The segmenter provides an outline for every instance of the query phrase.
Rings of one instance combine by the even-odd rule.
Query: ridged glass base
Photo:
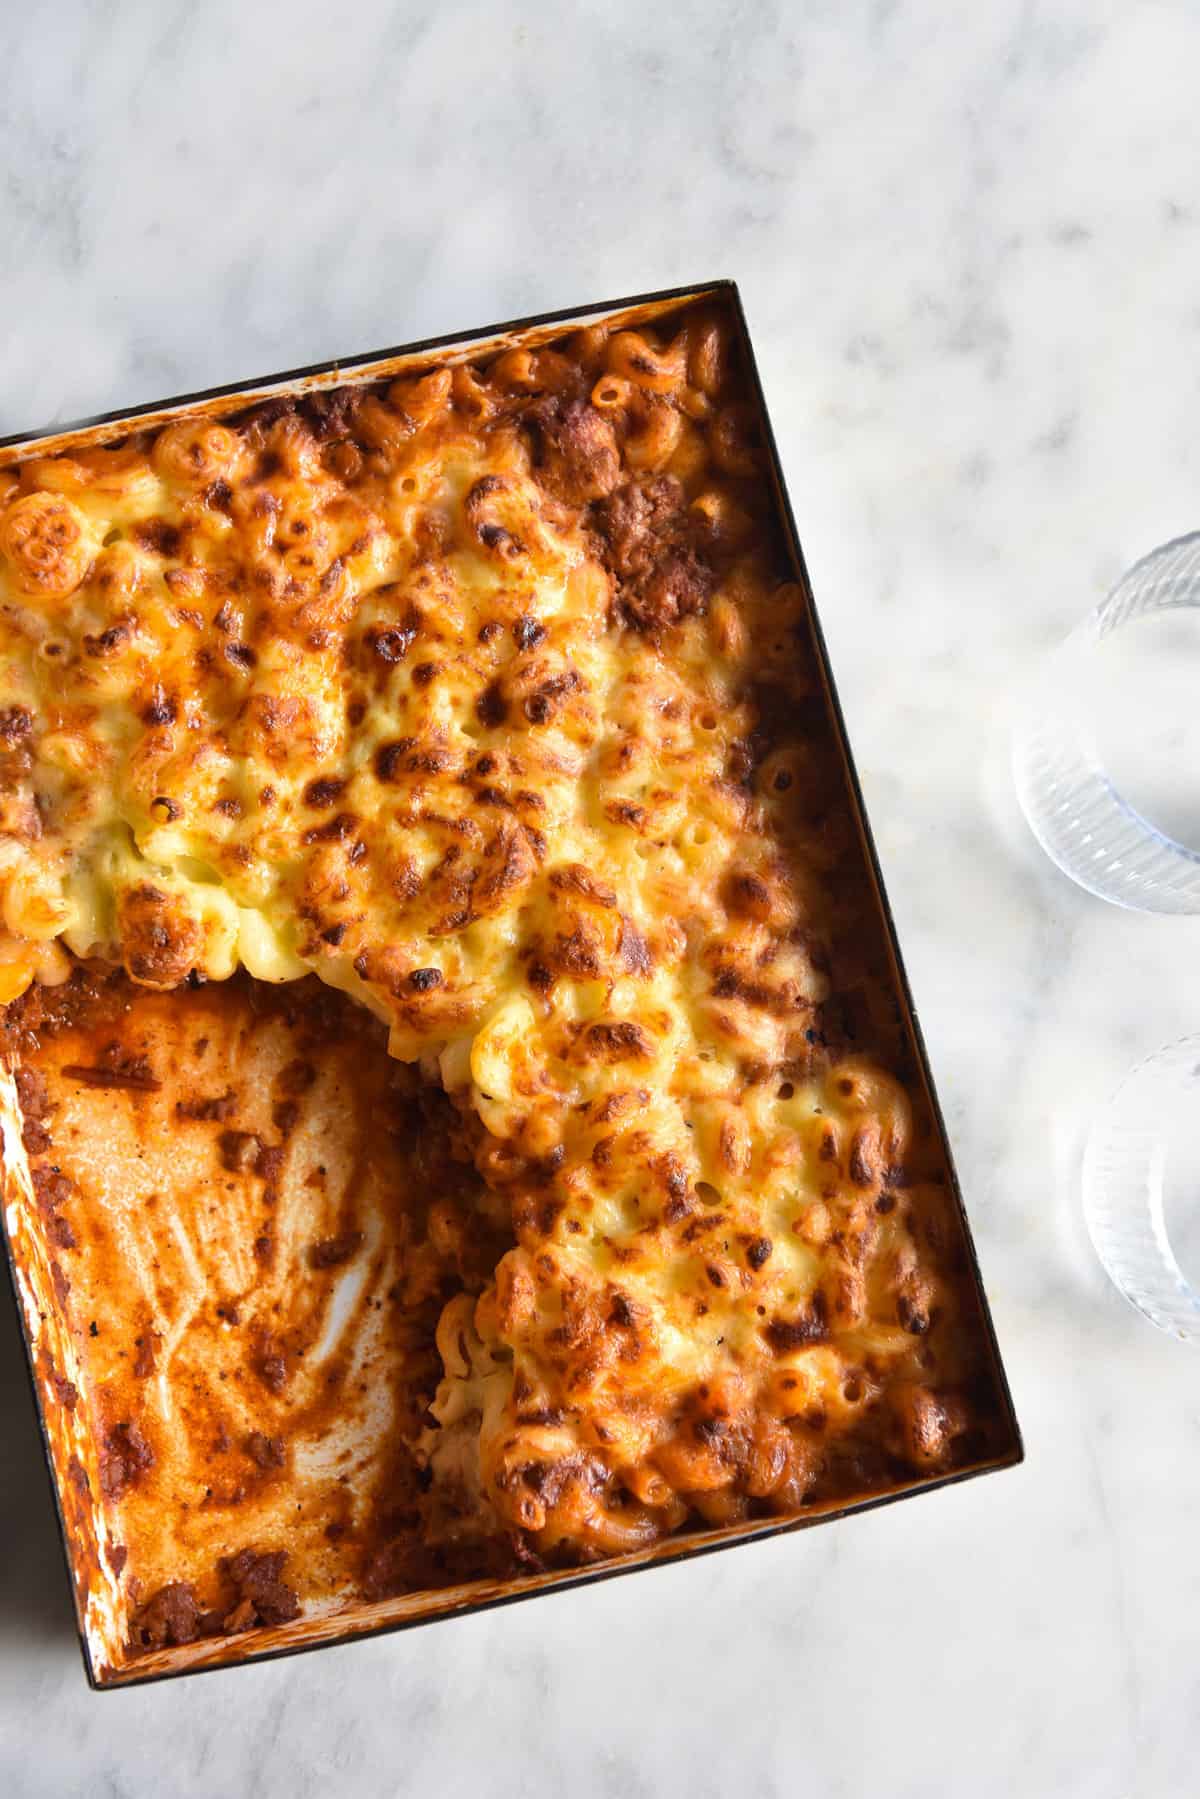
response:
[[[1200,1297],[1183,1271],[1169,1232],[1167,1193],[1185,1195],[1189,1212],[1192,1192],[1200,1209],[1200,1035],[1196,1034],[1164,1049],[1133,1069],[1093,1127],[1085,1151],[1083,1174],[1084,1213],[1091,1239],[1106,1270],[1123,1295],[1158,1327],[1184,1340],[1200,1339]]]
[[[1082,887],[1122,907],[1164,913],[1200,912],[1200,853],[1160,830],[1123,797],[1104,767],[1096,745],[1094,727],[1081,700],[1099,643],[1134,620],[1175,609],[1200,608],[1200,533],[1164,545],[1133,567],[1113,591],[1044,664],[1020,704],[1013,741],[1013,774],[1020,803],[1033,832],[1051,859]],[[1200,786],[1200,768],[1180,767],[1179,779]]]

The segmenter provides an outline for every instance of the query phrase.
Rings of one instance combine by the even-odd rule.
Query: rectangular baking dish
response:
[[[555,312],[226,386],[106,414],[46,433],[22,433],[0,440],[0,469],[27,458],[120,440],[132,429],[154,428],[181,414],[223,416],[265,399],[366,382],[554,339],[564,331],[590,322],[648,324],[690,302],[712,298],[732,308],[761,424],[777,511],[795,576],[807,596],[814,649],[888,953],[894,995],[915,1068],[927,1094],[953,1194],[999,1407],[992,1449],[986,1458],[948,1473],[910,1481],[897,1490],[813,1506],[798,1518],[741,1524],[668,1539],[649,1549],[582,1570],[540,1572],[502,1581],[481,1580],[369,1602],[239,1635],[206,1639],[141,1655],[133,1663],[118,1664],[120,1607],[116,1579],[103,1554],[103,1526],[96,1492],[97,1447],[69,1390],[79,1375],[78,1359],[55,1297],[52,1250],[31,1187],[13,1074],[0,1068],[4,1242],[11,1280],[20,1315],[67,1568],[72,1581],[82,1653],[89,1682],[99,1690],[278,1656],[482,1609],[795,1530],[1018,1463],[1023,1450],[954,1167],[867,820],[738,290],[732,281],[719,281]]]

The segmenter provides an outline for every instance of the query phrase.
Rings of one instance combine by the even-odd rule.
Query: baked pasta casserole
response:
[[[206,1116],[245,1201],[269,1216],[297,1113],[197,1068],[171,1008],[239,1004],[262,983],[324,982],[378,1107],[400,1091],[411,1142],[422,1140],[420,1220],[379,1298],[426,1332],[410,1392],[391,1414],[407,1536],[387,1578],[412,1586],[470,1568],[566,1566],[641,1548],[660,1538],[890,1489],[979,1458],[997,1415],[995,1380],[943,1154],[896,1001],[896,984],[816,653],[805,594],[789,564],[732,315],[695,303],[645,328],[584,327],[555,341],[167,425],[0,471],[0,990],[43,1164],[55,1156],[55,1111],[101,1091],[132,1116],[169,1080],[189,1086],[168,1124],[179,1142]],[[369,1259],[349,1182],[328,1225],[328,1260],[271,1232],[225,1296],[246,1367],[278,1393],[301,1352],[258,1301],[309,1269]],[[96,1423],[116,1462],[111,1504],[168,1479],[136,1396]],[[44,1171],[68,1285],[88,1231],[84,1175]],[[138,1002],[159,1019],[150,1056],[89,1053],[79,1020],[123,1016]],[[147,1314],[159,1378],[188,1342]],[[270,1617],[234,1580],[233,1616],[243,1624]],[[372,1179],[413,1179],[398,1161]]]

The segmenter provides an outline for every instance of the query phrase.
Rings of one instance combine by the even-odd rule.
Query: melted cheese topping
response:
[[[590,329],[563,345],[291,405],[274,401],[226,424],[200,420],[0,474],[0,980],[3,998],[63,972],[66,952],[109,959],[152,988],[234,971],[285,981],[312,969],[387,1020],[392,1053],[438,1078],[474,1123],[480,1172],[511,1204],[515,1242],[482,1297],[452,1300],[439,1335],[446,1372],[423,1449],[436,1475],[477,1486],[479,1509],[543,1553],[582,1557],[636,1546],[697,1516],[716,1522],[910,1478],[963,1454],[996,1403],[967,1394],[986,1366],[941,1158],[919,1090],[902,1079],[885,951],[813,655],[803,594],[785,569],[727,320],[693,310],[666,336]]]

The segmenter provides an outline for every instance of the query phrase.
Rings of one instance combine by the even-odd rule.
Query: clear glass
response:
[[[1013,772],[1018,796],[1033,833],[1055,863],[1084,888],[1123,907],[1163,913],[1200,913],[1200,537],[1200,532],[1165,545],[1137,563],[1041,667],[1019,705],[1013,741]]]
[[[1093,1244],[1110,1277],[1128,1300],[1158,1327],[1187,1342],[1200,1336],[1200,1034],[1167,1047],[1133,1069],[1096,1120],[1086,1145],[1083,1173],[1084,1213]]]

